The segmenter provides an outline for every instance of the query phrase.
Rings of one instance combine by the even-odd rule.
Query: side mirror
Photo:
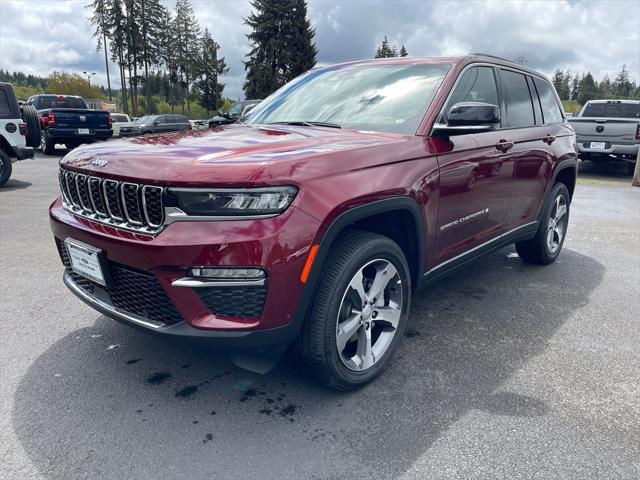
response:
[[[450,136],[464,134],[485,132],[494,130],[500,124],[500,110],[498,106],[492,104],[480,102],[459,102],[452,106],[449,111],[447,117],[447,124],[436,124],[433,129],[434,135],[445,136]]]

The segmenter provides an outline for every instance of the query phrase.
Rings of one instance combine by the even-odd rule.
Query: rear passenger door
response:
[[[553,168],[554,164],[559,160],[560,150],[556,141],[561,136],[568,132],[562,125],[564,119],[554,93],[550,86],[546,81],[534,77],[526,73],[506,68],[499,68],[503,102],[505,114],[504,134],[515,146],[508,152],[513,166],[512,197],[505,222],[505,229],[509,230],[536,221]]]

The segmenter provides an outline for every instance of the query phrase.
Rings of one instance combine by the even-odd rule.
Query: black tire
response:
[[[534,238],[530,240],[515,243],[516,250],[520,258],[527,263],[546,265],[552,263],[558,256],[562,248],[566,235],[570,210],[570,195],[566,186],[562,183],[556,183],[552,188],[545,206],[538,229]],[[562,220],[562,235],[555,249],[550,245],[548,238],[550,230],[549,226],[551,217],[556,210],[556,201],[559,197],[563,197],[566,208],[566,212]],[[551,233],[553,240],[551,243],[555,243],[555,234]]]
[[[35,108],[31,105],[23,105],[21,108],[23,121],[27,124],[27,128],[26,145],[29,147],[36,148],[40,146],[41,132],[41,127],[38,114]]]
[[[47,133],[46,129],[41,129],[41,140],[40,147],[44,154],[49,155],[55,155],[55,142],[50,139]]]
[[[11,176],[12,172],[12,164],[11,160],[8,156],[4,151],[0,150],[0,188],[8,181]]]
[[[378,376],[388,365],[406,329],[411,299],[411,281],[406,258],[398,245],[387,237],[367,232],[352,232],[338,239],[328,255],[319,278],[316,294],[310,306],[308,315],[294,349],[298,356],[316,381],[334,390],[347,391],[360,387]],[[360,371],[351,370],[344,364],[336,342],[339,310],[344,307],[343,296],[355,274],[371,261],[381,259],[394,265],[401,283],[401,302],[400,317],[394,334],[381,358],[375,360],[373,365]],[[372,319],[370,335],[373,335],[374,324]]]

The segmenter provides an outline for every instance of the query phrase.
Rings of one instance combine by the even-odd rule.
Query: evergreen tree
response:
[[[629,74],[627,70],[626,65],[623,65],[620,71],[617,75],[611,86],[612,93],[618,98],[626,98],[633,94],[633,90],[635,89],[635,85],[630,81]]]
[[[310,22],[307,17],[307,9],[306,0],[292,0],[288,11],[289,21],[289,28],[287,37],[287,52],[289,56],[286,76],[289,81],[314,67],[316,63],[317,50],[313,41],[315,35],[315,31],[311,26]]]
[[[387,37],[387,35],[385,35],[383,40],[381,44],[376,51],[375,58],[387,58],[394,57],[398,56],[395,46],[391,47]]]
[[[561,100],[570,100],[571,92],[570,80],[571,78],[571,73],[568,71],[562,78],[561,88],[559,92],[558,92],[560,96]]]
[[[108,53],[107,36],[109,32],[108,0],[94,0],[85,7],[93,9],[93,14],[89,21],[96,27],[93,37],[97,39],[96,51],[104,50],[105,66],[108,88],[109,101],[112,101],[112,94],[110,81],[108,57]]]
[[[307,20],[306,0],[251,0],[253,11],[244,21],[252,30],[247,36],[252,47],[245,62],[246,77],[244,88],[246,98],[263,98],[297,76],[315,65],[317,52],[313,42],[314,32]]]
[[[184,100],[186,95],[188,114],[191,110],[190,93],[190,85],[193,80],[194,70],[193,59],[197,57],[198,39],[200,36],[200,28],[189,0],[177,0],[175,10],[175,16],[173,21],[176,43],[175,42],[178,71],[183,94],[182,97],[182,112],[184,115]]]
[[[218,82],[219,76],[225,74],[228,70],[224,57],[219,58],[218,51],[220,47],[214,40],[208,30],[205,31],[200,41],[200,49],[198,61],[198,79],[194,82],[193,90],[201,106],[206,109],[208,114],[212,111],[217,111],[221,104],[222,92],[224,88],[224,84]]]
[[[578,102],[584,105],[587,101],[595,99],[597,96],[596,87],[594,79],[591,73],[587,72],[581,79],[579,83],[579,93]]]
[[[558,69],[554,72],[552,79],[552,81],[553,85],[559,96],[561,97],[561,92],[564,78],[564,74],[562,70]]]
[[[408,55],[408,53],[403,43],[401,46],[401,48],[399,54],[400,57],[407,57]]]
[[[570,99],[576,101],[579,95],[579,78],[577,74],[573,77],[573,78],[571,82],[571,94]]]

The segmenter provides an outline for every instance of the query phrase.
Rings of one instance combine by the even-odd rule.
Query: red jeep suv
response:
[[[563,246],[576,176],[577,158],[574,133],[565,118],[558,96],[547,79],[534,71],[492,56],[474,55],[456,58],[399,58],[353,62],[315,69],[293,80],[260,103],[243,123],[209,129],[115,141],[78,148],[61,160],[59,178],[62,194],[50,207],[51,225],[65,269],[64,282],[74,294],[101,313],[127,324],[163,334],[204,339],[219,347],[266,351],[291,345],[321,383],[340,390],[352,389],[374,378],[387,366],[408,325],[412,291],[491,251],[514,242],[522,260],[545,265],[555,260]]]

